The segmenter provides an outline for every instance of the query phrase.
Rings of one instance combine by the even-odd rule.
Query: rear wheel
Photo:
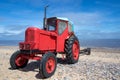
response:
[[[80,46],[79,48],[79,42],[76,36],[72,35],[74,36],[72,36],[67,40],[66,40],[65,44],[65,48],[66,58],[68,63],[73,64],[77,62],[78,62],[79,57],[79,53],[80,49],[79,51]]]
[[[15,51],[17,52],[14,52],[10,59],[10,64],[12,69],[24,68],[27,64],[28,63],[28,59],[24,58],[24,54],[23,54],[19,51]]]
[[[55,55],[52,53],[48,53],[44,54],[40,62],[39,72],[40,72],[41,77],[46,78],[51,77],[54,73],[56,69],[57,64],[57,60]]]

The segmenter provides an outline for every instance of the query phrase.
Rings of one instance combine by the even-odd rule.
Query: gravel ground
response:
[[[120,80],[120,49],[104,48],[95,48],[93,49],[92,50],[91,55],[84,55],[82,54],[80,55],[78,63],[70,65],[66,64],[66,61],[64,61],[59,58],[58,57],[58,61],[57,68],[55,74],[51,77],[44,80]],[[29,61],[28,65],[25,68],[16,70],[11,70],[11,68],[9,64],[9,61],[11,54],[19,48],[15,46],[1,46],[0,49],[0,80],[42,80],[38,72],[39,72],[38,68],[39,66],[39,62],[35,61]],[[60,57],[60,55],[57,56]]]

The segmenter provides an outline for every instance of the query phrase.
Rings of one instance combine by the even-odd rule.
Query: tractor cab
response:
[[[47,18],[47,27],[48,31],[54,31],[60,35],[62,34],[67,27],[68,25],[68,30],[69,32],[73,32],[73,27],[71,22],[66,18],[54,17],[50,17],[52,18]]]

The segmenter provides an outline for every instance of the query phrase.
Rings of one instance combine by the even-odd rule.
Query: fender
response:
[[[66,40],[69,38],[73,35],[75,35],[74,32],[70,32],[67,37]]]

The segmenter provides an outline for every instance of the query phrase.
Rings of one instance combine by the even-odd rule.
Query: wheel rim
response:
[[[73,52],[73,56],[74,60],[77,60],[79,56],[79,45],[77,41],[76,40],[73,44],[72,50]]]
[[[55,67],[55,59],[52,57],[51,57],[47,60],[46,65],[46,69],[47,73],[52,73],[54,71]]]
[[[23,66],[27,61],[27,59],[23,57],[25,56],[21,54],[17,56],[15,60],[15,62],[17,66]]]

